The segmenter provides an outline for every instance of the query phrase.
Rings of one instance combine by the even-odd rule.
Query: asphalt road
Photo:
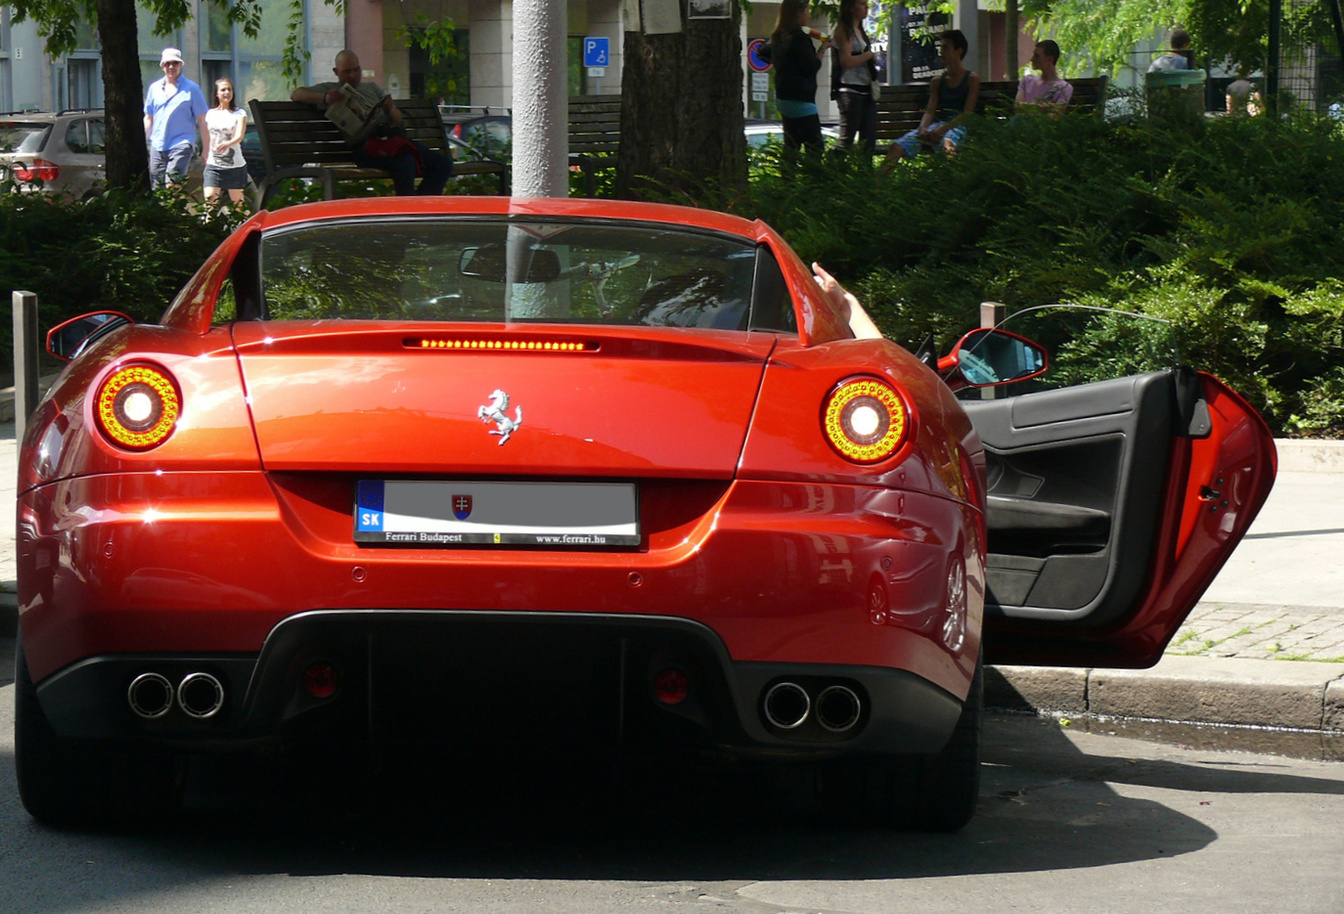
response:
[[[398,789],[362,800],[302,771],[262,769],[239,775],[226,790],[196,783],[189,817],[166,830],[141,834],[64,834],[39,828],[20,808],[14,785],[12,730],[13,685],[0,686],[0,910],[8,912],[370,912],[653,912],[722,910],[748,912],[944,912],[950,910],[1132,912],[1338,914],[1344,897],[1344,770],[1341,764],[1159,744],[1078,730],[1047,719],[994,716],[988,720],[982,793],[977,818],[957,836],[927,836],[832,825],[782,784],[743,777],[712,780],[682,772],[618,790],[603,776],[560,772],[543,759],[530,772],[465,775],[430,763],[397,775]]]

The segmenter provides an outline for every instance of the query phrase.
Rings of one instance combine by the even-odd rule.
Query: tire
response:
[[[980,787],[980,746],[983,706],[983,663],[978,660],[969,692],[948,743],[939,753],[929,756],[893,756],[875,763],[826,763],[817,769],[817,792],[824,814],[848,824],[909,828],[919,831],[949,833],[963,828],[974,815]]]
[[[978,659],[970,690],[950,739],[942,751],[936,755],[917,759],[914,782],[906,798],[907,820],[912,827],[922,831],[948,833],[958,831],[967,824],[974,815],[980,787],[980,754],[983,708],[983,661]]]
[[[165,819],[179,808],[181,795],[180,767],[168,753],[126,753],[64,740],[56,733],[42,709],[25,659],[21,633],[16,642],[15,675],[15,766],[20,799],[31,816],[44,825],[64,829],[141,825]]]

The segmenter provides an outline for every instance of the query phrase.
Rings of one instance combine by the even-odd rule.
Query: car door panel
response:
[[[1153,663],[1267,496],[1273,476],[1273,441],[1258,414],[1215,379],[1187,371],[1169,370],[1005,399],[964,403],[984,443],[987,471],[987,558],[986,652],[991,661],[1140,666]],[[1213,511],[1236,516],[1224,533],[1201,531],[1211,492],[1218,492]],[[1221,497],[1231,474],[1238,478],[1231,500]],[[1134,637],[1138,620],[1144,620],[1142,637]],[[1183,554],[1192,549],[1207,561]],[[1172,587],[1183,594],[1173,602]]]

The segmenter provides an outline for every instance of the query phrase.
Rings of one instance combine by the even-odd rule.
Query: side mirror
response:
[[[959,371],[961,383],[955,386],[991,387],[1038,376],[1048,370],[1047,352],[1042,346],[1028,339],[1003,330],[983,328],[969,332],[960,339],[949,354],[938,360],[939,372]]]
[[[506,246],[499,244],[487,244],[479,247],[465,249],[460,257],[458,270],[461,275],[489,282],[505,282],[508,267]],[[513,282],[530,283],[547,283],[556,281],[561,275],[559,258],[553,250],[543,249],[532,249],[526,253],[526,273],[524,277],[514,277]]]
[[[68,320],[52,328],[46,336],[46,351],[60,360],[70,361],[77,357],[86,347],[115,329],[135,323],[128,315],[113,311],[98,311]]]

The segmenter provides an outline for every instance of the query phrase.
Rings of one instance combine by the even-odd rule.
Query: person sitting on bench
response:
[[[352,122],[333,119],[351,147],[351,159],[357,167],[373,168],[389,172],[397,195],[440,195],[452,173],[452,159],[406,137],[402,129],[402,115],[391,98],[375,83],[363,81],[361,64],[357,55],[348,49],[336,54],[334,71],[338,81],[297,88],[291,94],[291,101],[314,105],[328,111],[328,117],[332,117],[331,109],[341,107],[344,99],[349,101],[348,111],[367,111],[367,115]],[[414,185],[417,174],[422,176],[419,186]]]

